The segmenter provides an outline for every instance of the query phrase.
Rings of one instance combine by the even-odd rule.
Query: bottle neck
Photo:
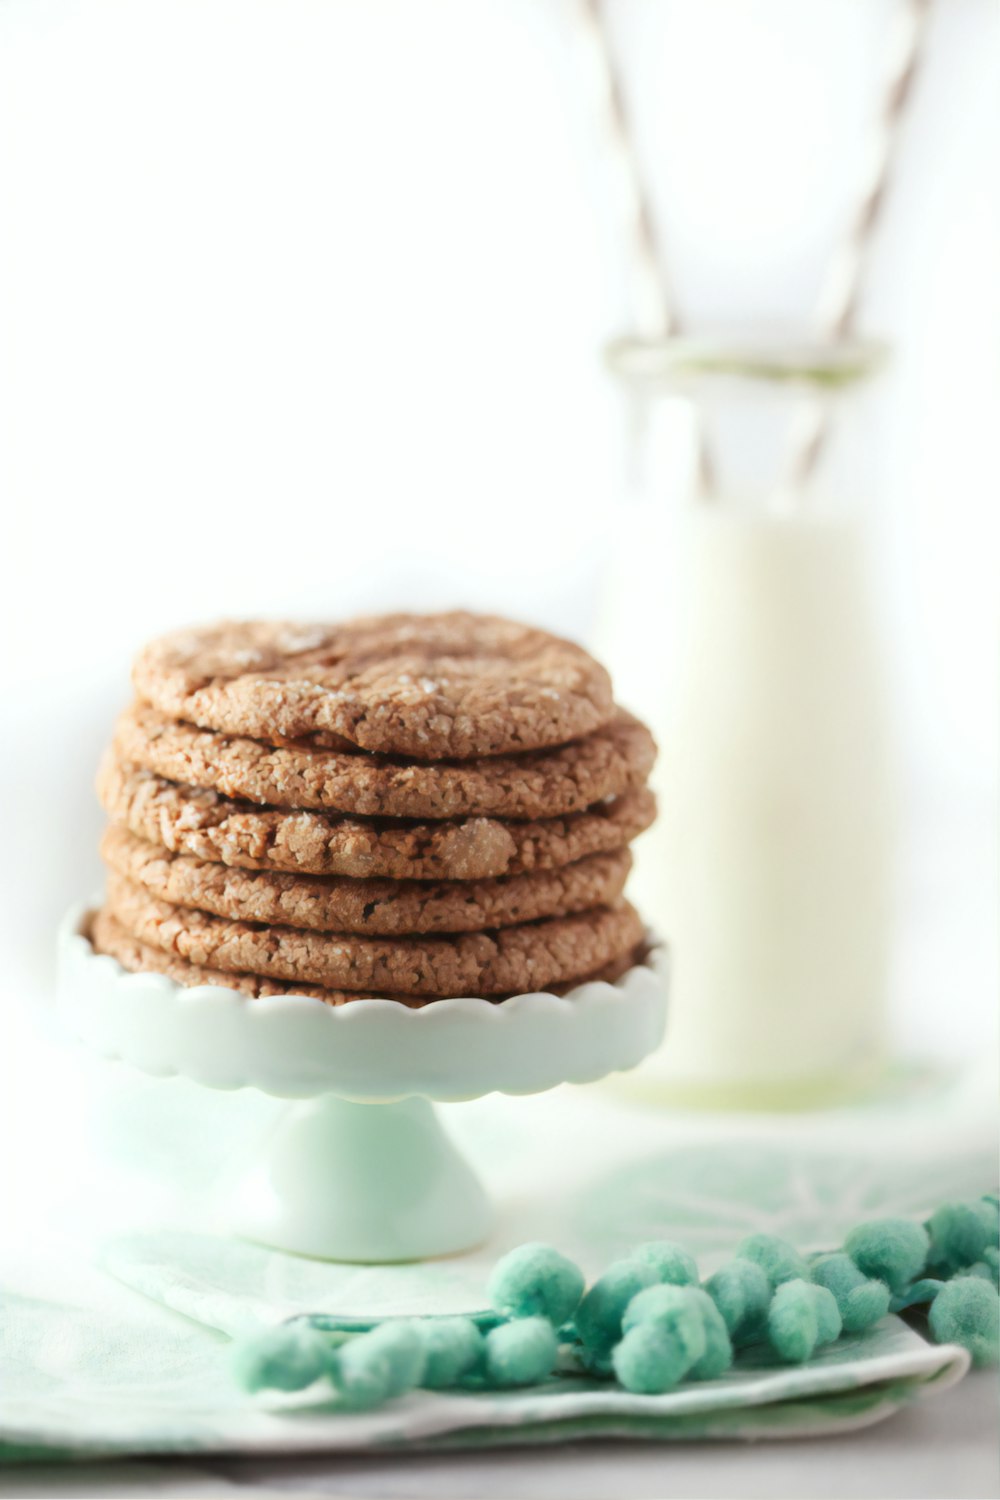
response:
[[[758,342],[667,340],[661,345],[613,346],[608,360],[622,387],[626,487],[633,500],[661,504],[665,498],[776,516],[830,514],[870,486],[864,477],[866,440],[864,412],[870,405],[868,376],[876,369],[881,354],[868,346],[817,346]]]

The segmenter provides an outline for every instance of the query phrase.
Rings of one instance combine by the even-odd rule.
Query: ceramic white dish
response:
[[[562,997],[536,992],[494,1002],[475,997],[443,1000],[415,1010],[389,1000],[360,1000],[336,1009],[305,995],[253,1000],[221,986],[184,987],[160,974],[127,972],[114,958],[94,953],[86,933],[90,911],[80,906],[67,915],[59,936],[58,1008],[65,1023],[93,1050],[159,1076],[178,1074],[217,1090],[252,1087],[283,1098],[312,1101],[292,1107],[279,1123],[260,1160],[232,1199],[231,1222],[237,1232],[282,1248],[331,1259],[379,1261],[412,1259],[457,1251],[484,1240],[492,1215],[483,1188],[446,1137],[429,1101],[463,1101],[493,1092],[524,1094],[545,1091],[563,1082],[584,1083],[637,1065],[662,1039],[666,1016],[667,958],[663,945],[654,945],[649,964],[634,967],[615,983],[588,981]]]

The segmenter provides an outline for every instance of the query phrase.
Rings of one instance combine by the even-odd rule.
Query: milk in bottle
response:
[[[885,687],[862,518],[845,503],[813,499],[779,510],[769,492],[723,489],[710,498],[650,496],[630,511],[630,542],[610,568],[602,642],[628,703],[650,720],[661,747],[655,778],[661,809],[658,824],[637,845],[636,895],[671,947],[672,979],[667,1033],[661,1051],[638,1071],[630,1085],[674,1101],[764,1107],[816,1103],[851,1092],[878,1074],[882,1064],[891,914],[894,815]],[[746,448],[748,421],[759,440],[761,426],[745,406],[738,412]]]

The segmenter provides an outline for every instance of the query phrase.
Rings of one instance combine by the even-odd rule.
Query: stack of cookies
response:
[[[646,784],[656,751],[648,729],[614,705],[608,673],[581,648],[536,629],[467,612],[428,616],[394,615],[329,626],[247,621],[176,633],[147,645],[134,664],[135,703],[123,714],[99,775],[99,794],[110,819],[101,850],[109,871],[107,903],[92,921],[92,945],[130,970],[161,972],[185,985],[218,984],[255,996],[307,993],[334,1005],[376,995],[416,1007],[450,995],[496,998],[526,991],[566,991],[587,978],[616,978],[643,957],[643,923],[621,894],[632,862],[628,844],[652,822],[656,806]]]

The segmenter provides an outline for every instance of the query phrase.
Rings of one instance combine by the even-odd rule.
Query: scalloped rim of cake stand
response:
[[[66,916],[59,933],[58,1000],[62,1020],[92,1049],[158,1076],[181,1075],[218,1090],[251,1087],[277,1097],[302,1099],[329,1093],[364,1103],[415,1097],[454,1103],[495,1092],[517,1095],[541,1092],[563,1083],[586,1083],[637,1065],[661,1041],[666,1021],[668,954],[652,934],[650,958],[615,982],[589,981],[560,997],[546,992],[523,993],[498,1002],[473,997],[445,999],[414,1009],[388,999],[359,1000],[334,1008],[313,997],[290,995],[251,999],[234,990],[212,985],[185,987],[159,973],[127,971],[112,957],[95,953],[86,932],[94,907],[78,905]]]

